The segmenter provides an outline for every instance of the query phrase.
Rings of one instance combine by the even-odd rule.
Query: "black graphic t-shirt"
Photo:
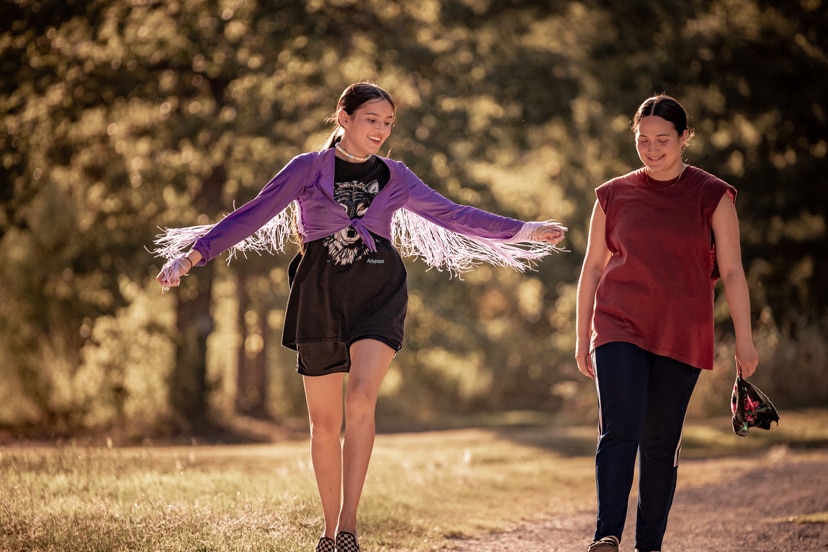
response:
[[[341,204],[350,218],[361,218],[377,194],[390,180],[390,171],[384,163],[374,156],[364,163],[352,163],[336,158],[334,192],[334,199]],[[336,264],[347,265],[365,257],[368,252],[367,247],[353,227],[349,227],[327,237],[323,241],[331,258]]]
[[[368,338],[378,340],[398,351],[402,346],[408,295],[406,269],[398,252],[388,239],[373,235],[378,251],[371,252],[353,228],[348,227],[329,236],[304,244],[304,253],[295,258],[289,271],[291,286],[285,318],[282,341],[283,345],[297,351],[297,371],[302,375],[317,376],[350,370],[350,345],[361,339]],[[335,159],[334,197],[351,218],[359,218],[366,212],[374,198],[390,182],[390,170],[380,158],[374,157],[364,163],[351,163]]]

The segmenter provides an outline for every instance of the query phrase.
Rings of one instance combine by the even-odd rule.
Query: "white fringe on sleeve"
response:
[[[293,202],[289,207],[282,211],[254,233],[227,250],[227,264],[239,255],[246,257],[249,251],[257,254],[268,253],[272,254],[284,252],[286,242],[292,241],[293,216],[296,208]],[[154,243],[156,247],[150,251],[154,256],[163,258],[169,261],[178,258],[187,252],[197,240],[207,234],[216,225],[199,225],[180,228],[159,228],[163,232],[156,236]]]
[[[493,240],[463,235],[443,228],[405,209],[399,209],[394,215],[392,229],[392,238],[403,256],[418,257],[431,267],[441,271],[446,269],[450,274],[459,276],[483,262],[498,266],[509,267],[521,272],[532,269],[537,261],[548,254],[560,251],[557,247],[545,243],[529,241],[519,234],[510,240]]]

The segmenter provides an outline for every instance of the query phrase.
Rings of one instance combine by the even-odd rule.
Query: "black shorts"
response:
[[[357,341],[365,339],[371,339],[382,342],[394,350],[396,354],[403,346],[391,340],[380,336],[363,336],[354,340],[349,344],[334,341],[328,342],[313,342],[298,346],[296,370],[299,374],[307,376],[320,376],[342,372],[349,372],[351,367],[350,350],[350,345]]]
[[[379,340],[399,352],[404,339],[404,323],[407,306],[407,277],[404,265],[397,251],[389,241],[376,236],[377,251],[346,265],[339,265],[331,261],[321,239],[306,245],[305,254],[291,262],[292,283],[285,318],[282,343],[285,347],[298,351],[297,372],[306,375],[322,375],[339,372],[348,372],[350,368],[350,345],[358,340],[367,338]]]

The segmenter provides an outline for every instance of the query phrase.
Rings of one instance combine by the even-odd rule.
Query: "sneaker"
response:
[[[335,552],[335,541],[332,539],[324,536],[319,539],[314,552]]]
[[[618,552],[619,548],[619,539],[614,536],[608,536],[600,539],[601,540],[595,541],[589,545],[587,552]]]
[[[341,531],[336,534],[336,543],[335,552],[360,552],[360,548],[355,534],[349,532]]]

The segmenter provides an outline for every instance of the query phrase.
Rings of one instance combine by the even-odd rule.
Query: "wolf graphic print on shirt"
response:
[[[341,182],[335,182],[334,189],[334,198],[345,210],[349,218],[361,218],[379,191],[380,187],[378,180],[375,179],[367,183],[356,180]],[[350,226],[324,238],[323,243],[327,248],[330,257],[337,265],[349,265],[367,255],[368,249],[354,228]]]

